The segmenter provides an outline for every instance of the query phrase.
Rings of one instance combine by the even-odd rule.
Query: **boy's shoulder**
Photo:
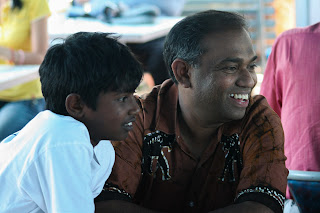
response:
[[[84,124],[80,122],[69,116],[60,115],[52,112],[48,110],[44,110],[46,111],[41,112],[34,118],[22,129],[18,133],[13,140],[19,141],[24,140],[28,141],[28,143],[36,145],[36,146],[48,148],[51,147],[69,143],[82,143],[86,144],[91,145],[88,131]]]

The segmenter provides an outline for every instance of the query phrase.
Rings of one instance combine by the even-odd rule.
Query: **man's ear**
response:
[[[66,97],[65,104],[66,109],[70,116],[75,117],[73,118],[79,119],[83,117],[84,115],[84,109],[85,105],[81,98],[81,96],[77,94],[73,93],[71,93]]]
[[[180,85],[181,84],[183,87],[187,88],[191,87],[190,76],[190,66],[188,63],[181,59],[178,58],[174,60],[171,66],[172,69],[176,79]]]

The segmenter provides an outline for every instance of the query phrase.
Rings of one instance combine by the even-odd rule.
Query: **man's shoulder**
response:
[[[223,130],[223,134],[227,135],[231,135],[235,133],[242,135],[243,134],[247,134],[248,127],[251,126],[250,131],[255,131],[252,122],[256,124],[260,123],[260,124],[264,122],[265,119],[273,116],[273,115],[277,116],[275,112],[272,110],[267,101],[265,97],[261,95],[257,95],[255,96],[250,98],[250,103],[243,118],[239,120],[235,120],[227,123],[224,126]]]
[[[271,108],[267,101],[265,97],[261,95],[257,95],[251,98],[250,105],[247,110],[244,118],[242,119],[244,123],[252,122],[252,121],[256,123],[265,122],[263,121],[268,120],[273,123],[275,122],[277,123],[281,123],[280,119],[276,112]]]
[[[178,90],[176,85],[171,80],[167,80],[163,83],[153,88],[151,92],[142,96],[138,98],[138,103],[140,106],[139,120],[144,121],[140,124],[146,129],[158,129],[167,133],[173,131],[172,127],[175,122],[177,105],[178,95]]]
[[[139,97],[137,97],[141,104],[144,105],[150,106],[151,105],[157,105],[158,103],[162,103],[164,100],[170,98],[177,93],[173,92],[177,89],[176,88],[172,80],[167,80],[160,85],[155,86],[151,91],[152,92],[146,93],[144,94]]]
[[[249,109],[258,107],[269,108],[270,108],[270,107],[266,99],[263,95],[257,95],[253,96],[251,101]]]

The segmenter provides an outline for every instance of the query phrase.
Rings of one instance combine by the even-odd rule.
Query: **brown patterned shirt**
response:
[[[193,156],[181,138],[177,119],[177,109],[178,97],[177,86],[169,79],[145,97],[138,99],[141,109],[133,130],[125,141],[113,142],[116,153],[116,161],[111,175],[96,202],[107,199],[128,199],[150,209],[167,212],[206,212],[227,206],[236,202],[255,201],[264,204],[276,212],[282,212],[288,172],[285,166],[284,145],[283,131],[279,117],[269,106],[264,96],[257,96],[250,100],[250,104],[243,119],[227,123],[220,127],[217,134],[199,159]]]

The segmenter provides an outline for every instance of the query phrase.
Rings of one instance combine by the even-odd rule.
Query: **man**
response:
[[[253,212],[282,212],[286,182],[288,171],[285,167],[285,159],[283,147],[283,132],[279,118],[261,95],[253,98],[249,95],[256,83],[255,64],[256,56],[250,39],[247,26],[243,17],[233,13],[211,10],[187,17],[175,25],[167,35],[164,51],[164,58],[172,79],[153,89],[151,93],[137,100],[141,110],[132,131],[123,143],[115,142],[116,160],[111,176],[107,181],[104,190],[96,200],[96,212],[102,212]]]

